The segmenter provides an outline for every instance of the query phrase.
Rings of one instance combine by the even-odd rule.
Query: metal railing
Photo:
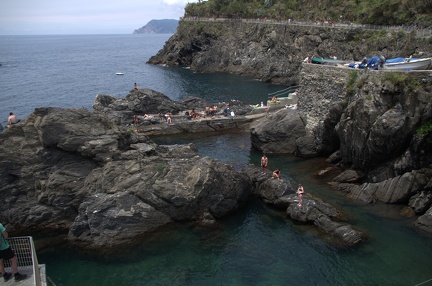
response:
[[[356,29],[358,28],[366,30],[376,30],[399,31],[403,31],[407,33],[415,32],[417,38],[427,38],[432,37],[432,28],[427,28],[425,29],[414,26],[407,26],[399,25],[401,26],[378,25],[363,24],[347,23],[331,22],[327,21],[321,22],[305,22],[289,20],[261,19],[252,19],[230,18],[223,18],[189,17],[185,17],[180,20],[187,21],[216,22],[236,23],[247,23],[266,24],[287,25],[307,27],[323,27],[337,29]]]
[[[37,258],[36,252],[33,241],[32,237],[27,236],[25,237],[13,237],[7,238],[8,242],[15,254],[17,258],[18,269],[24,273],[29,275],[29,279],[33,279],[33,285],[38,286],[44,285],[42,283],[40,268]],[[4,260],[4,266],[6,271],[11,273],[11,265],[9,260]]]
[[[288,88],[271,93],[268,94],[268,97],[269,99],[273,97],[279,98],[280,97],[288,97],[288,95],[292,93],[296,90],[297,90],[302,86],[298,85],[296,86],[292,86]]]

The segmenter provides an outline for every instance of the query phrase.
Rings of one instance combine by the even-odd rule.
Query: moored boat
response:
[[[383,66],[383,69],[392,70],[426,70],[431,68],[432,66],[432,58],[395,58],[393,59],[388,59]]]
[[[315,64],[331,65],[335,66],[339,64],[343,64],[348,62],[348,61],[335,58],[325,58],[315,57],[311,59],[311,62]]]

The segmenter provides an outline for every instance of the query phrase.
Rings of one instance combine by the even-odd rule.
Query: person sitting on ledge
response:
[[[276,95],[275,97],[274,95],[270,101],[272,103],[276,103],[277,101]]]
[[[8,118],[8,127],[13,124],[16,124],[21,121],[17,119],[13,112],[10,112],[10,116]]]

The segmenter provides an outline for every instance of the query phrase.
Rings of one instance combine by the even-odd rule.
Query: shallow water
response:
[[[310,285],[415,285],[432,278],[431,265],[432,243],[431,236],[415,230],[412,226],[412,219],[403,218],[397,215],[399,206],[377,205],[366,205],[346,199],[344,195],[331,189],[323,178],[318,178],[315,174],[326,162],[321,159],[304,160],[288,156],[269,156],[270,168],[281,168],[284,180],[296,184],[302,181],[306,191],[319,196],[341,209],[353,225],[368,234],[367,240],[352,248],[337,248],[328,237],[311,226],[299,224],[288,219],[283,212],[265,206],[259,200],[251,199],[247,206],[231,216],[220,221],[220,228],[208,229],[184,225],[179,225],[148,236],[137,246],[115,251],[109,255],[96,255],[63,248],[45,249],[39,252],[40,260],[48,264],[48,273],[58,285],[74,285],[77,280],[82,285]],[[154,140],[160,144],[195,143],[198,147],[200,155],[213,157],[227,163],[235,163],[238,168],[250,163],[259,165],[260,154],[250,147],[249,133],[230,132],[222,134],[195,134],[179,137],[174,136],[164,139],[160,137]]]

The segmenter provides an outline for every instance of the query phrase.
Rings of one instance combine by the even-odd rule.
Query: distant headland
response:
[[[171,19],[164,19],[160,20],[153,20],[149,21],[146,25],[138,29],[134,30],[133,34],[168,34],[175,33],[179,22],[179,20]]]

